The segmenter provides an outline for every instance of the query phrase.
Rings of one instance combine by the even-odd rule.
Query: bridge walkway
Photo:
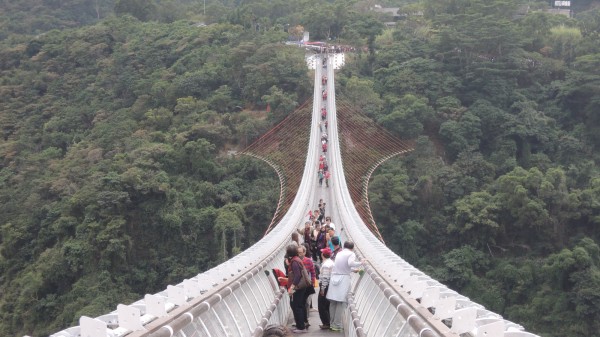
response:
[[[338,332],[334,332],[329,330],[323,330],[318,327],[321,323],[318,312],[316,308],[309,311],[309,320],[310,326],[308,329],[308,333],[302,335],[302,336],[313,337],[327,337],[342,336],[342,334]],[[313,303],[316,304],[316,294],[314,297]]]

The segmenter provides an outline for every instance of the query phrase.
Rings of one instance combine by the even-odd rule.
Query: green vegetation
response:
[[[206,1],[206,12],[199,1],[80,0],[0,2],[0,331],[0,335],[45,335],[75,324],[80,315],[94,316],[113,310],[118,302],[129,302],[211,267],[258,240],[269,223],[277,202],[278,182],[268,166],[247,158],[230,158],[229,151],[243,148],[305,101],[313,93],[301,49],[282,46],[287,37],[307,29],[313,39],[330,39],[362,48],[337,76],[340,95],[398,136],[417,139],[417,150],[404,158],[392,160],[377,171],[370,186],[372,209],[388,245],[411,263],[470,298],[544,336],[593,336],[599,331],[600,301],[600,178],[597,167],[600,139],[600,9],[584,7],[592,1],[578,1],[577,19],[537,12],[517,16],[519,0],[385,1],[382,5],[399,6],[406,16],[394,29],[386,29],[369,10],[372,1]],[[533,9],[546,7],[548,1],[528,2]],[[272,112],[263,113],[268,102]]]
[[[394,29],[384,31],[375,41],[376,54],[369,57],[359,55],[338,76],[342,96],[362,107],[364,112],[399,136],[418,139],[416,151],[405,157],[392,160],[375,173],[370,188],[370,199],[375,218],[388,245],[406,259],[435,278],[474,300],[543,336],[593,336],[598,334],[600,311],[600,177],[598,167],[600,145],[598,112],[600,108],[600,8],[579,12],[576,19],[539,12],[518,16],[517,1],[427,1],[401,8],[406,13],[425,13],[409,16]]]
[[[0,335],[45,335],[76,324],[80,315],[96,316],[113,310],[118,303],[128,303],[209,268],[249,246],[262,236],[275,210],[279,191],[277,178],[271,168],[250,158],[231,158],[228,153],[245,147],[313,95],[302,49],[284,46],[289,28],[299,26],[315,7],[316,2],[290,3],[284,0],[270,6],[257,2],[243,4],[207,2],[206,17],[197,1],[45,1],[1,2],[2,28],[0,43]],[[339,3],[324,6],[349,20],[337,22],[336,33],[346,30],[354,41],[375,41],[374,31],[362,34],[346,28],[349,23],[372,22],[371,16]],[[96,16],[93,4],[105,8]]]
[[[227,151],[244,147],[290,111],[290,105],[274,104],[268,115],[261,97],[270,92],[273,100],[304,101],[312,92],[302,49],[280,45],[286,35],[279,31],[255,33],[227,23],[198,28],[182,20],[172,24],[142,23],[128,15],[76,30],[52,31],[21,43],[5,42],[0,49],[0,132],[0,318],[0,335],[46,335],[77,323],[79,315],[99,315],[114,309],[117,303],[130,302],[203,271],[261,238],[275,211],[279,190],[277,175],[265,164],[248,158],[230,158]]]

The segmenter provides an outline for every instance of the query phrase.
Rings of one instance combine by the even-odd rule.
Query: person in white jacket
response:
[[[346,241],[343,246],[345,248],[337,254],[332,271],[328,291],[326,297],[330,302],[330,329],[334,331],[342,331],[342,318],[347,300],[347,296],[351,287],[350,273],[356,271],[356,268],[361,266],[366,260],[358,260],[353,250],[355,244],[350,241]]]

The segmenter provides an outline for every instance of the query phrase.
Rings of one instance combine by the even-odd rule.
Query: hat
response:
[[[330,248],[324,248],[320,250],[322,254],[326,257],[330,257],[332,254],[332,252]]]
[[[328,226],[335,231],[336,229],[334,223],[330,223]]]

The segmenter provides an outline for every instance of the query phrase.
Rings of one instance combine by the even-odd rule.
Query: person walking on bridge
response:
[[[287,259],[289,259],[288,284],[289,285],[288,292],[291,298],[290,302],[294,318],[296,325],[296,329],[293,330],[294,333],[305,333],[307,332],[305,323],[307,320],[305,305],[306,301],[306,294],[310,281],[310,275],[308,280],[304,279],[306,271],[303,260],[299,258],[298,247],[293,245],[289,245],[286,251]]]
[[[323,170],[321,168],[318,172],[319,186],[322,187],[324,176]]]
[[[339,236],[335,236],[335,235],[334,231],[330,229],[329,234],[330,235],[332,236],[330,240],[330,247],[332,247],[332,253],[330,257],[334,262],[337,255],[342,249],[341,245],[341,240]]]
[[[335,259],[328,290],[326,298],[330,301],[330,317],[331,315],[330,329],[334,331],[342,331],[342,319],[347,301],[347,296],[351,286],[350,273],[356,268],[362,265],[365,261],[359,261],[353,251],[354,247],[354,243],[351,241],[346,241],[344,244],[344,249],[338,253]]]
[[[307,287],[305,294],[305,301],[304,299],[306,313],[305,320],[305,326],[307,329],[310,325],[308,319],[309,309],[312,304],[309,300],[311,295],[315,293],[314,286],[316,282],[316,272],[314,264],[311,258],[306,255],[308,251],[308,245],[306,243],[298,247],[298,254],[299,258],[303,261],[305,267],[311,279],[311,285]]]
[[[332,270],[334,262],[330,259],[332,252],[329,248],[321,249],[321,257],[323,261],[319,278],[318,312],[322,323],[320,326],[321,329],[330,329],[330,302],[326,298]]]
[[[312,252],[312,256],[313,262],[315,262],[316,263],[320,256],[321,255],[319,250],[318,247],[317,241],[318,237],[321,227],[321,222],[320,220],[316,220],[312,231],[311,234],[310,248]]]
[[[327,248],[328,243],[327,236],[327,227],[323,224],[320,229],[317,235],[316,241],[317,245],[317,248],[322,251],[322,249]],[[323,261],[321,257],[321,255],[318,256],[321,258],[321,262]]]

